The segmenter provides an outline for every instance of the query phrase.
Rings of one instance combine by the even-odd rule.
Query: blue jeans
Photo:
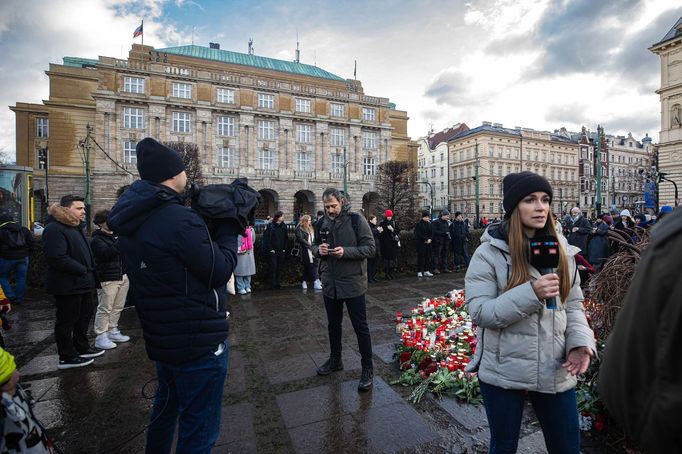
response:
[[[528,392],[528,396],[531,402],[542,429],[547,449],[550,454],[580,454],[580,434],[575,389],[563,392],[554,394],[535,392]],[[516,453],[525,398],[525,390],[509,390],[480,382],[480,387],[489,424],[491,436],[489,454],[505,453]]]
[[[24,298],[26,286],[29,258],[25,257],[26,258],[14,259],[6,259],[0,258],[0,285],[8,298],[13,303],[22,303]],[[10,278],[13,270],[15,274],[16,286],[16,290],[13,290],[10,284]]]
[[[212,352],[196,360],[179,365],[156,362],[157,375],[159,384],[152,410],[151,421],[147,436],[146,454],[163,454],[171,452],[176,422],[178,425],[178,437],[176,454],[209,454],[219,435],[223,388],[227,373],[229,344],[225,341],[225,349],[218,357]]]
[[[250,289],[251,287],[251,276],[235,276],[235,280],[236,288],[237,291]]]

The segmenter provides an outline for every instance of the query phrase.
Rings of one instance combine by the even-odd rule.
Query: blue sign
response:
[[[644,182],[644,208],[648,208],[653,209],[655,208],[655,200],[656,186],[655,182]]]

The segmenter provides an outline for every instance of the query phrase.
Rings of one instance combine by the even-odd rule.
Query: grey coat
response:
[[[577,347],[586,346],[596,352],[594,335],[587,323],[582,304],[583,296],[573,254],[569,251],[569,273],[573,283],[567,301],[557,301],[557,310],[548,310],[535,294],[529,282],[505,291],[511,268],[508,244],[498,232],[497,225],[492,225],[482,236],[481,245],[474,253],[465,277],[465,293],[470,313],[474,322],[478,327],[478,345],[474,358],[466,369],[470,372],[477,371],[482,382],[507,389],[519,389],[549,393],[563,392],[576,386],[576,379],[561,366],[570,350]],[[538,279],[541,274],[532,266],[530,272],[533,279]],[[565,239],[560,237],[565,251],[569,249]]]
[[[367,278],[366,259],[375,256],[375,245],[374,238],[367,221],[363,216],[358,215],[357,236],[353,228],[348,203],[343,206],[341,214],[334,219],[329,218],[326,214],[321,222],[317,223],[314,242],[311,249],[315,257],[320,257],[320,275],[323,286],[324,296],[336,299],[344,299],[362,296],[367,291]],[[329,230],[329,242],[333,247],[342,246],[345,254],[340,258],[319,255],[319,246],[321,242],[319,231]]]
[[[254,250],[253,248],[245,252],[237,254],[237,264],[234,270],[234,276],[252,276],[256,274],[256,270]],[[253,228],[249,226],[249,231],[252,238],[252,243],[255,243],[255,232]],[[238,246],[237,250],[240,251],[242,246],[243,237],[239,234],[238,239]]]

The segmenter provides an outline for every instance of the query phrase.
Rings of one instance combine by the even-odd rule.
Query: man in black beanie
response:
[[[237,232],[231,224],[219,223],[212,238],[201,216],[190,208],[184,206],[183,193],[187,183],[184,164],[179,154],[148,137],[137,144],[137,165],[141,180],[135,181],[113,207],[108,219],[108,225],[118,236],[118,245],[130,282],[130,291],[141,323],[148,357],[155,362],[159,382],[147,437],[146,453],[170,453],[176,424],[178,425],[177,452],[211,452],[220,430],[221,402],[228,361],[226,296],[226,284],[236,264]]]

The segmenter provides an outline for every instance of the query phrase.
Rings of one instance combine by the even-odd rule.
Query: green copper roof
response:
[[[299,63],[280,60],[264,57],[217,49],[208,48],[195,45],[185,45],[160,49],[156,49],[158,52],[217,61],[227,63],[254,67],[264,69],[290,73],[339,81],[345,81],[345,79],[319,68],[315,66]]]
[[[99,59],[89,59],[77,57],[70,57],[66,56],[68,57],[63,57],[63,65],[65,66],[85,68],[86,67],[94,67],[99,63]]]

